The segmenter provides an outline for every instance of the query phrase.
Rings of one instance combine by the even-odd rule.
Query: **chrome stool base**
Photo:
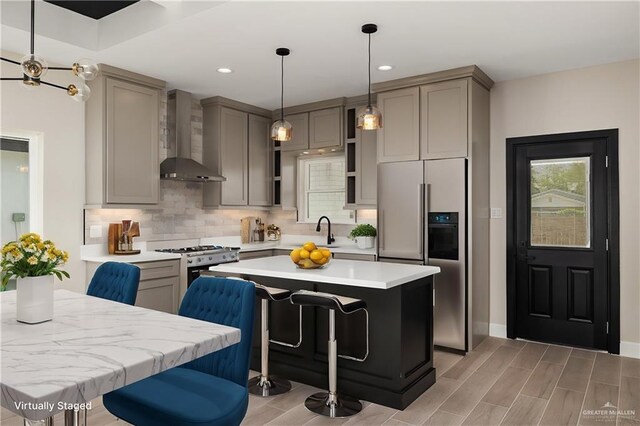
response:
[[[264,397],[276,396],[288,392],[292,386],[289,380],[271,376],[266,380],[262,380],[260,375],[250,379],[248,382],[248,392],[253,395]]]
[[[305,406],[308,410],[317,414],[333,418],[340,418],[352,416],[360,412],[363,408],[360,401],[352,397],[344,395],[334,395],[332,403],[330,400],[330,396],[329,392],[319,392],[308,397],[305,401]]]

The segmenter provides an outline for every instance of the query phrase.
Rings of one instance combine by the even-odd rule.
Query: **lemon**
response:
[[[301,249],[299,249],[299,255],[301,259],[308,259],[310,256],[310,252],[307,250],[303,248]]]
[[[324,256],[323,255],[321,251],[316,249],[317,250],[313,250],[310,254],[310,259],[315,262],[318,263],[319,260],[323,259]]]
[[[313,261],[309,259],[303,259],[297,264],[303,268],[308,269],[313,268],[315,265]]]
[[[301,258],[300,253],[301,249],[298,248],[291,251],[290,256],[291,260],[295,263],[297,263],[299,262]]]
[[[306,242],[303,246],[303,248],[309,252],[310,252],[317,249],[317,246],[312,242]]]
[[[331,257],[331,251],[327,249],[322,249],[321,252],[323,256],[323,257],[327,258]]]
[[[329,260],[329,257],[323,257],[317,262],[315,263],[317,263],[321,265],[322,265],[326,264]]]

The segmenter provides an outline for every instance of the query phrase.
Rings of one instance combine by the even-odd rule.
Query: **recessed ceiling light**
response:
[[[389,65],[382,65],[378,67],[378,70],[383,71],[387,71],[393,69],[393,66]]]
[[[228,68],[221,67],[223,68],[217,68],[217,72],[225,74],[232,73],[233,71],[232,69]]]

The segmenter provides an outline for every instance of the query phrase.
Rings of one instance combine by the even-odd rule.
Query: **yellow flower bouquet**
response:
[[[65,251],[57,249],[55,245],[52,241],[48,240],[43,241],[39,235],[35,233],[28,233],[23,235],[16,241],[9,242],[2,248],[0,265],[1,271],[1,290],[5,289],[9,280],[14,277],[19,278],[54,275],[61,280],[65,277],[69,279],[69,274],[65,271],[58,268],[67,262],[69,254]]]

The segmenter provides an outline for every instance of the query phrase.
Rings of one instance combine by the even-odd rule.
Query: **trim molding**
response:
[[[326,100],[297,105],[284,108],[284,116],[289,115],[310,112],[325,109],[344,106],[348,99],[344,97],[340,97]],[[271,112],[274,119],[278,119],[281,114],[279,108]]]
[[[165,81],[123,69],[106,64],[99,63],[100,74],[105,76],[110,77],[128,80],[140,84],[152,87],[158,89],[165,89],[166,85]]]
[[[382,82],[372,84],[372,91],[377,93],[392,90],[423,85],[438,82],[466,78],[471,78],[476,81],[488,90],[494,85],[494,81],[476,65],[462,67],[415,76],[408,77]]]
[[[492,323],[490,323],[489,334],[490,336],[495,337],[503,338],[507,338],[506,325],[502,324]]]
[[[640,343],[633,342],[621,341],[620,344],[620,355],[622,356],[640,359]]]

